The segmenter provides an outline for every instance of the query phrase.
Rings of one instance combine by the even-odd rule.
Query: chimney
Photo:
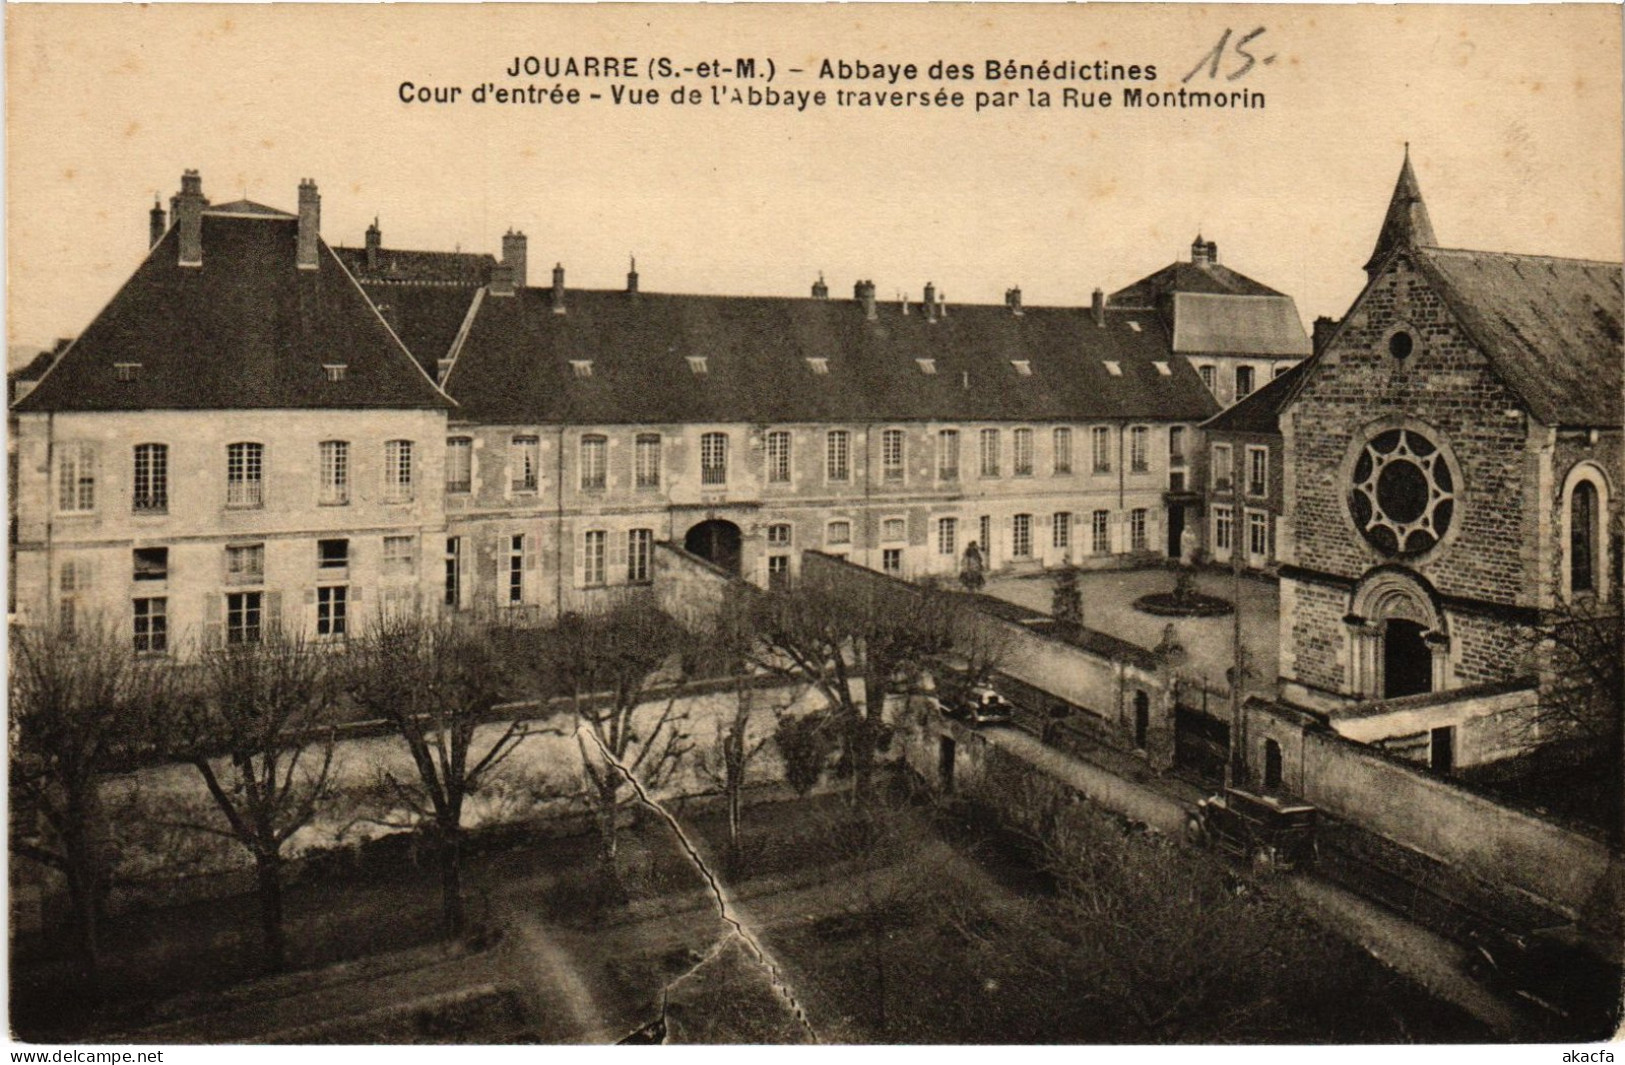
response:
[[[365,247],[367,268],[370,273],[378,270],[381,247],[381,231],[377,216],[365,232]]]
[[[1219,262],[1216,241],[1208,241],[1206,246],[1207,252],[1207,259],[1209,263],[1217,264]]]
[[[1091,306],[1092,316],[1097,327],[1103,327],[1105,323],[1105,312],[1106,302],[1103,290],[1097,287],[1093,290]]]
[[[639,275],[637,271],[635,257],[631,257],[627,277],[626,290],[629,295],[636,295],[639,291]]]
[[[561,264],[556,264],[552,273],[552,313],[557,314],[566,314],[565,301],[565,271]]]
[[[1191,246],[1191,261],[1196,264],[1217,263],[1217,247],[1216,242],[1206,241],[1199,234]]]
[[[149,214],[149,249],[159,242],[167,228],[167,218],[166,213],[156,195],[155,202]]]
[[[934,283],[927,282],[923,291],[923,304],[928,321],[935,321],[936,315],[936,295]]]
[[[198,170],[190,169],[183,172],[181,190],[172,200],[171,207],[173,220],[179,231],[179,244],[178,263],[183,266],[202,266],[201,213],[208,202],[203,196],[201,190],[201,179]]]
[[[512,267],[505,263],[500,263],[492,269],[489,290],[492,297],[512,297],[515,291]]]
[[[320,227],[320,198],[315,181],[307,178],[301,181],[298,191],[298,217],[296,262],[299,269],[316,269],[318,264],[319,231]]]
[[[811,293],[813,299],[827,300],[829,289],[821,272],[812,286]]]
[[[522,290],[527,284],[527,237],[523,232],[510,229],[502,238],[502,263],[510,268],[512,286]]]
[[[874,283],[869,280],[861,280],[854,285],[854,298],[862,303],[867,320],[876,320],[877,314]]]
[[[1007,290],[1005,296],[1005,301],[1007,306],[1011,311],[1014,316],[1021,316],[1023,312],[1022,309],[1022,294],[1019,286]]]

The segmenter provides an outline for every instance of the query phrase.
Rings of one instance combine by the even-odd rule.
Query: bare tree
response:
[[[298,635],[273,627],[261,642],[208,647],[201,653],[188,696],[175,700],[164,732],[176,755],[196,768],[225,823],[191,822],[186,827],[221,835],[243,845],[255,862],[264,960],[268,968],[278,971],[287,964],[282,885],[285,845],[292,836],[311,821],[328,792],[335,736],[330,722],[337,692],[329,653]]]
[[[456,619],[409,614],[378,618],[360,638],[351,641],[346,654],[346,688],[361,710],[388,722],[405,743],[417,774],[406,780],[386,768],[379,770],[378,788],[385,798],[406,809],[411,826],[428,828],[435,843],[441,879],[443,923],[448,935],[460,935],[466,923],[461,884],[464,806],[528,735],[539,730],[523,719],[492,723],[489,738],[477,744],[476,732],[508,694],[508,678],[496,633],[490,627]]]
[[[12,851],[61,872],[66,881],[73,913],[75,962],[85,985],[95,994],[99,959],[99,929],[114,858],[102,790],[102,774],[144,751],[151,708],[161,700],[165,673],[137,658],[121,633],[94,616],[71,626],[16,627],[11,634],[9,771]]]

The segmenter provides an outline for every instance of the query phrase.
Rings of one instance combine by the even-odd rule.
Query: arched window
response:
[[[1587,479],[1575,483],[1570,496],[1569,517],[1569,561],[1571,593],[1593,593],[1597,590],[1598,496],[1595,485]]]

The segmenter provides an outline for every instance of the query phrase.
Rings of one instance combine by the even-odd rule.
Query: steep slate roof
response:
[[[214,207],[202,215],[203,265],[183,268],[178,265],[179,228],[173,225],[127,282],[28,396],[15,405],[20,412],[168,409],[365,408],[445,408],[454,405],[418,368],[325,243],[321,245],[317,270],[298,270],[295,264],[297,220],[280,212],[254,217],[227,216]],[[323,363],[346,363],[345,380],[328,382]],[[140,363],[133,381],[117,381],[116,363]]]
[[[1293,300],[1284,296],[1240,296],[1182,292],[1173,295],[1173,350],[1183,354],[1236,354],[1282,356],[1308,356],[1312,350],[1312,342],[1304,329]]]
[[[1110,295],[1110,303],[1121,307],[1153,307],[1161,296],[1177,292],[1234,295],[1282,296],[1283,294],[1216,262],[1196,262],[1178,261]]]
[[[369,267],[367,249],[339,246],[331,249],[358,280],[366,284],[479,286],[488,283],[497,261],[490,254],[408,250],[381,248],[377,251],[377,267]]]
[[[431,377],[438,377],[438,361],[448,354],[479,288],[464,286],[378,284],[362,282],[362,288],[417,361]]]
[[[1621,264],[1548,257],[1421,247],[1415,249],[1417,262],[1471,338],[1481,348],[1502,380],[1522,397],[1536,417],[1546,425],[1620,427],[1622,420],[1622,316],[1625,312]]]
[[[662,424],[685,422],[825,422],[883,420],[1203,419],[1217,407],[1190,364],[1172,355],[1167,334],[1153,313],[1107,309],[1105,326],[1096,326],[1089,310],[1030,307],[1019,317],[1003,306],[952,305],[947,316],[933,323],[914,305],[906,316],[896,302],[877,304],[877,319],[869,322],[857,300],[703,296],[568,290],[565,314],[552,314],[550,289],[523,289],[514,297],[485,297],[444,385],[460,404],[459,419],[493,423]],[[569,360],[592,360],[591,377],[577,376]],[[687,356],[705,356],[708,373],[692,373]],[[827,359],[828,375],[812,373],[807,358]],[[1010,361],[1029,360],[1032,376],[1019,376]],[[925,375],[915,360],[934,358],[937,373]],[[1122,375],[1112,376],[1103,361],[1117,361]],[[1153,364],[1167,362],[1167,376]]]
[[[1370,272],[1397,248],[1437,245],[1430,218],[1409,159],[1407,144],[1404,160],[1373,253],[1363,269]]]
[[[1297,383],[1305,376],[1309,364],[1307,360],[1291,367],[1244,398],[1203,423],[1202,428],[1214,432],[1238,432],[1280,435],[1279,414],[1295,392]]]

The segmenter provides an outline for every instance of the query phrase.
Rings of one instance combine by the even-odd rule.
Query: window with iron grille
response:
[[[850,479],[850,433],[845,430],[832,430],[827,433],[827,480],[837,482],[844,482]]]
[[[1092,515],[1092,552],[1097,555],[1111,554],[1110,538],[1110,512],[1106,510],[1095,510]]]
[[[133,650],[138,654],[162,654],[167,652],[167,600],[164,596],[133,599]]]
[[[725,433],[714,432],[703,434],[701,438],[701,485],[712,486],[727,484],[728,437]]]
[[[1052,544],[1055,549],[1064,550],[1069,548],[1071,539],[1072,515],[1068,512],[1055,512],[1052,517]]]
[[[1000,431],[994,428],[980,430],[979,440],[980,444],[980,466],[981,476],[987,478],[999,477],[1000,470]]]
[[[263,504],[263,445],[258,443],[236,443],[228,445],[227,482],[227,506],[256,507]]]
[[[944,517],[937,520],[937,536],[938,554],[945,556],[955,556],[957,552],[957,519],[953,517]]]
[[[1145,426],[1135,426],[1130,429],[1130,466],[1132,472],[1144,472],[1148,471],[1149,428]]]
[[[414,481],[413,454],[413,442],[409,440],[392,440],[385,443],[385,497],[387,501],[402,502],[412,500]]]
[[[167,511],[167,445],[159,443],[135,445],[133,460],[133,492],[132,507],[135,512],[162,513]]]
[[[902,480],[904,476],[904,432],[900,429],[887,429],[882,432],[882,458],[883,476],[885,480]]]
[[[1095,426],[1091,430],[1093,469],[1095,473],[1108,473],[1112,470],[1111,439],[1111,429],[1107,426]]]
[[[336,440],[323,442],[318,446],[321,471],[320,503],[330,505],[340,505],[349,503],[350,466],[349,461],[349,442]]]
[[[454,437],[447,440],[445,468],[447,493],[469,493],[472,487],[473,440],[467,437]]]
[[[768,433],[766,437],[766,459],[768,480],[772,483],[788,483],[791,479],[791,433],[783,430],[776,430]]]
[[[1012,523],[1012,543],[1011,548],[1012,556],[1016,558],[1030,558],[1032,554],[1032,514],[1015,514]]]
[[[1066,475],[1072,473],[1072,430],[1068,427],[1058,427],[1053,430],[1053,466],[1055,475]]]
[[[59,485],[58,510],[65,512],[86,512],[95,510],[96,450],[95,445],[90,443],[69,443],[58,446],[58,473]]]
[[[1147,511],[1143,508],[1135,508],[1130,515],[1130,522],[1131,550],[1137,552],[1147,550]]]
[[[607,438],[600,435],[586,435],[581,438],[580,447],[580,482],[582,490],[589,491],[605,489],[607,477]]]
[[[607,534],[604,530],[589,530],[584,533],[582,564],[582,583],[587,586],[603,585],[606,579],[605,570]]]
[[[1033,431],[1028,428],[1019,428],[1013,431],[1013,472],[1015,476],[1032,476],[1034,468],[1034,452]]]
[[[651,563],[653,540],[653,530],[644,528],[628,530],[628,569],[627,578],[630,583],[645,583],[651,580]]]
[[[662,446],[661,435],[644,433],[635,437],[635,486],[639,489],[654,489],[659,487],[661,482]]]
[[[512,437],[510,447],[510,484],[512,492],[537,492],[539,487],[540,451],[540,444],[538,436],[526,434]]]
[[[262,608],[263,593],[256,591],[231,593],[226,596],[227,604],[226,630],[227,642],[232,645],[253,644],[261,642]]]
[[[317,633],[319,637],[338,638],[346,635],[348,587],[343,585],[319,586],[317,592]]]
[[[959,463],[960,433],[954,429],[943,429],[938,432],[938,476],[941,481],[956,481],[959,477]]]

